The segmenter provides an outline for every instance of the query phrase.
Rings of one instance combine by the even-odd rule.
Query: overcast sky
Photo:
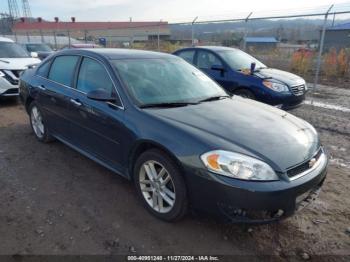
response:
[[[60,17],[60,20],[67,20],[74,16],[80,21],[122,21],[127,20],[132,16],[134,21],[149,20],[179,21],[187,21],[197,16],[200,20],[215,19],[225,19],[239,16],[243,16],[251,11],[258,15],[278,14],[283,13],[283,14],[299,12],[305,12],[325,9],[327,5],[334,3],[339,7],[350,7],[349,1],[344,6],[344,0],[291,0],[287,1],[279,0],[245,0],[241,1],[229,0],[53,0],[29,0],[33,16],[38,17],[40,16],[48,20],[52,20],[56,16]],[[1,0],[0,6],[1,10],[7,11],[7,1]],[[18,0],[18,3],[22,2]]]

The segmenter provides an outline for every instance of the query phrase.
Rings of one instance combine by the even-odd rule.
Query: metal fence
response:
[[[344,4],[301,10],[290,10],[288,14],[271,10],[267,13],[257,12],[249,12],[245,14],[235,14],[236,18],[204,19],[197,17],[185,21],[169,23],[165,28],[163,22],[159,22],[159,26],[155,25],[151,29],[147,26],[135,26],[131,24],[120,30],[107,29],[71,31],[68,29],[64,32],[38,30],[34,33],[3,35],[11,38],[20,43],[29,42],[41,42],[46,43],[57,49],[79,43],[93,43],[114,48],[136,48],[168,52],[172,52],[179,48],[197,45],[222,45],[240,48],[260,59],[269,66],[295,72],[302,75],[317,88],[321,74],[323,84],[330,81],[350,79],[350,8],[350,4]],[[330,34],[339,24],[349,23],[343,30],[336,30],[339,36]],[[340,42],[340,37],[345,37]],[[345,36],[340,36],[342,32]]]

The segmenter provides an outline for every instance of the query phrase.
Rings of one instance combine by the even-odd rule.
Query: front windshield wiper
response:
[[[176,107],[181,107],[190,105],[194,105],[199,104],[196,102],[167,102],[163,103],[153,103],[145,104],[138,106],[141,108],[148,108],[157,107],[161,108]]]
[[[219,100],[231,97],[228,95],[221,95],[219,96],[214,96],[198,101],[199,103],[204,102]]]
[[[9,61],[0,59],[0,63],[1,62],[9,64],[10,62]]]

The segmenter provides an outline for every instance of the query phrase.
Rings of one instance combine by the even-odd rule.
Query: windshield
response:
[[[219,52],[220,57],[234,70],[237,70],[250,69],[251,65],[251,63],[255,63],[256,65],[256,69],[265,68],[266,68],[266,65],[265,65],[255,58],[244,52],[240,50],[236,49],[231,49],[233,50]]]
[[[188,63],[181,59],[129,59],[127,60],[113,60],[111,61],[117,70],[132,96],[136,99],[138,104],[141,106],[149,104],[174,103],[196,103],[202,100],[215,96],[223,96],[227,95],[225,91],[206,75]]]
[[[23,47],[15,43],[11,42],[0,42],[0,58],[25,58],[29,57],[28,53],[25,51]]]
[[[52,50],[48,45],[44,44],[26,44],[26,49],[27,47],[28,52],[52,52]]]

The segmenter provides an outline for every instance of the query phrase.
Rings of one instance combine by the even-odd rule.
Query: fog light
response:
[[[279,209],[274,215],[275,218],[277,218],[281,217],[284,213],[285,212],[281,209]]]

